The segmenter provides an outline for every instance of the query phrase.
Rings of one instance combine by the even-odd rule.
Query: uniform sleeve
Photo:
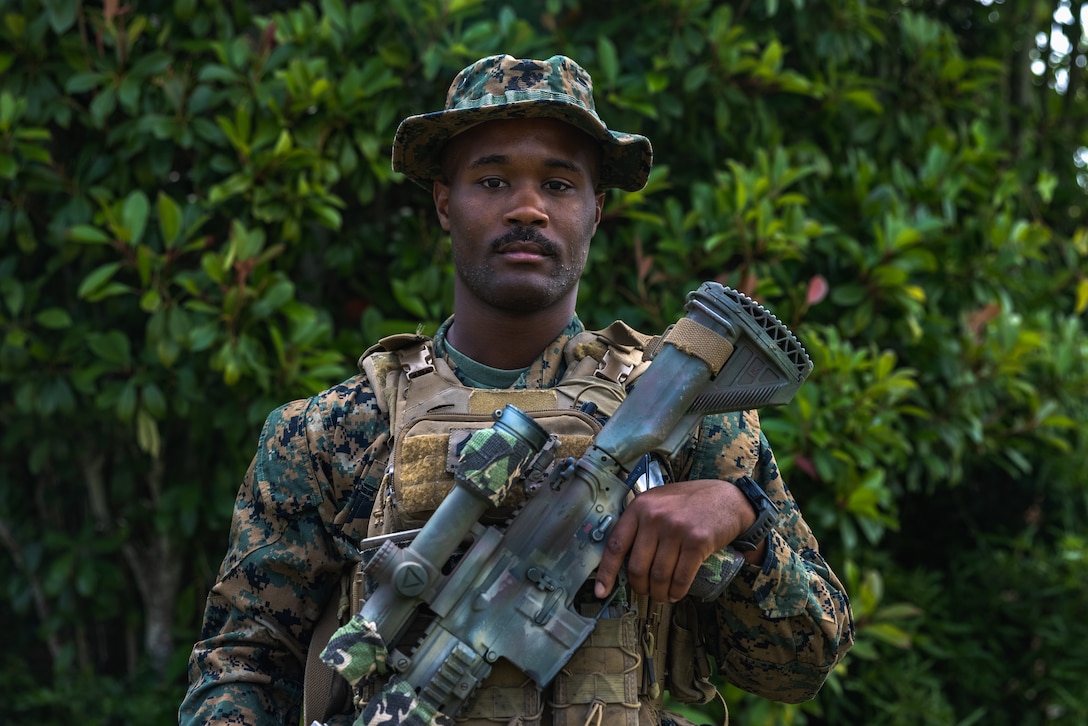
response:
[[[353,560],[354,548],[346,532],[332,524],[339,513],[359,508],[355,499],[369,481],[374,441],[381,438],[375,408],[348,395],[331,406],[320,398],[293,402],[273,412],[265,422],[256,453],[235,501],[228,550],[207,600],[200,642],[195,643],[189,663],[189,687],[179,713],[179,724],[297,724],[299,720],[305,657],[313,628],[346,567]],[[344,426],[345,418],[361,419],[361,425]]]
[[[767,555],[761,568],[747,564],[717,601],[714,615],[717,625],[707,642],[725,679],[742,689],[772,700],[795,703],[813,698],[830,672],[854,642],[854,624],[849,599],[840,581],[819,552],[819,545],[780,474],[767,441],[759,429],[758,417],[754,412],[707,419],[690,477],[732,480],[746,474],[756,480],[780,509],[776,528],[768,537]]]

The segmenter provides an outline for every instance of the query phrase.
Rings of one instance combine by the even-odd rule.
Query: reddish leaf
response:
[[[806,296],[806,304],[811,306],[822,301],[827,295],[829,291],[829,285],[826,279],[821,275],[815,275],[810,279]]]

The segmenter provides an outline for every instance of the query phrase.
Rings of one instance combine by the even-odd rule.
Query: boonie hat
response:
[[[652,146],[646,136],[610,131],[595,111],[591,76],[568,56],[556,55],[546,60],[518,59],[508,55],[495,55],[477,61],[460,72],[448,89],[445,110],[408,117],[401,122],[395,137],[392,154],[392,168],[428,190],[433,181],[442,179],[441,152],[445,143],[460,132],[486,121],[516,118],[556,118],[577,127],[598,142],[603,152],[598,189],[617,188],[635,192],[645,186],[652,163]]]

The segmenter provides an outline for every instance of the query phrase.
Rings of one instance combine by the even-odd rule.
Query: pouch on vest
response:
[[[707,704],[718,695],[717,689],[709,680],[711,673],[709,656],[702,640],[696,603],[686,597],[674,605],[671,619],[668,652],[668,690],[674,699],[683,703]]]
[[[495,421],[489,414],[435,414],[417,418],[406,425],[397,438],[394,450],[393,491],[401,527],[408,528],[416,526],[429,518],[454,486],[454,473],[461,448],[475,430],[491,426]],[[557,437],[557,459],[581,456],[589,446],[600,427],[599,421],[578,411],[526,411],[529,415],[549,433]],[[527,500],[527,494],[521,488],[513,488],[498,510],[490,513],[491,518],[504,519]],[[518,405],[519,396],[507,396],[514,406]]]
[[[583,726],[587,724],[606,724],[620,726],[639,726],[641,705],[639,695],[641,657],[639,637],[638,614],[632,610],[618,617],[601,617],[589,637],[557,675],[553,683],[553,721],[556,726]],[[591,607],[585,614],[595,614]]]

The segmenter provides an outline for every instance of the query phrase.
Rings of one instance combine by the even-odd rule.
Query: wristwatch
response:
[[[768,536],[776,523],[779,511],[777,506],[754,480],[746,475],[738,479],[733,483],[744,495],[754,508],[757,516],[754,524],[732,542],[730,546],[742,552],[755,550],[759,544]]]

